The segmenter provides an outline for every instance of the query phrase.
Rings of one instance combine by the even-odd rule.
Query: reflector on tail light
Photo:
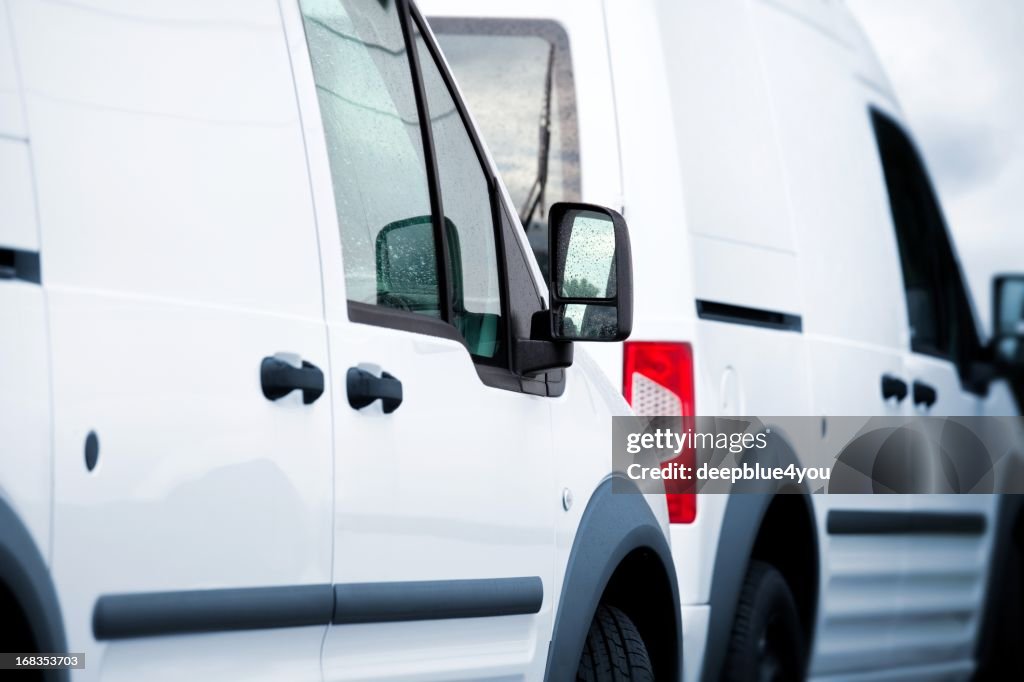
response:
[[[643,416],[679,416],[684,418],[684,424],[695,416],[695,403],[692,348],[688,342],[630,342],[624,342],[623,374],[623,394],[637,414]],[[696,495],[691,492],[678,492],[689,485],[686,481],[666,480],[665,485],[670,523],[692,523],[696,516]],[[695,463],[695,452],[692,447],[684,449],[673,461],[692,467]]]

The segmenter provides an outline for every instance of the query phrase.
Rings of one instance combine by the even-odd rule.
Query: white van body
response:
[[[383,46],[339,35],[337,27],[306,25],[297,0],[153,2],[0,0],[0,338],[0,586],[4,626],[41,652],[85,652],[86,660],[73,679],[366,680],[556,679],[574,670],[596,601],[618,579],[625,611],[649,598],[646,614],[661,613],[661,633],[645,642],[666,675],[678,668],[679,620],[664,497],[609,495],[611,416],[629,412],[619,392],[581,348],[565,374],[531,379],[497,366],[480,370],[454,326],[428,319],[420,332],[389,323],[353,319],[336,204],[334,172],[306,34],[314,29],[365,56]],[[505,247],[512,320],[540,309],[547,290],[517,223],[494,228]],[[463,113],[444,118],[448,134],[479,156],[478,178],[490,178],[491,193],[462,192],[501,212],[508,199]],[[380,400],[356,410],[346,376],[353,370],[368,381],[401,380],[405,397],[392,415]],[[270,400],[264,364],[323,380],[323,396],[304,388]],[[388,49],[389,75],[411,93],[405,48]],[[391,176],[378,190],[405,202],[414,188]],[[366,152],[381,163],[353,167],[352,173],[373,173],[392,159],[382,144]],[[426,68],[445,73],[432,38],[423,28]],[[405,119],[356,102],[381,127]],[[346,19],[342,3],[302,2],[309,7]],[[389,13],[397,4],[368,0],[344,5]],[[604,568],[574,558],[578,552],[610,559]],[[483,383],[499,373],[504,387]]]
[[[512,37],[539,37],[550,43],[557,81],[551,118],[560,120],[563,166],[547,191],[550,202],[578,194],[622,209],[632,229],[636,300],[633,341],[684,343],[692,348],[696,415],[807,415],[827,418],[848,415],[1019,415],[1005,382],[996,380],[977,390],[965,385],[966,368],[948,358],[913,350],[899,249],[871,111],[904,128],[898,103],[866,39],[842,3],[835,0],[589,0],[490,2],[423,0],[422,5],[499,166],[515,171],[534,147],[518,155],[512,132],[501,127],[514,105],[527,99],[538,113],[543,108],[543,78],[533,78],[533,90],[508,92],[495,81],[476,77],[491,53],[509,59]],[[695,522],[672,524],[672,543],[683,603],[686,680],[715,680],[722,671],[740,580],[759,538],[794,536],[793,546],[816,547],[816,566],[788,580],[809,614],[806,634],[814,643],[808,671],[812,679],[968,679],[972,674],[993,538],[995,496],[815,496],[807,537],[787,517],[722,494],[698,496]],[[843,510],[895,519],[981,517],[980,532],[828,532],[829,513]],[[933,400],[884,398],[879,384],[885,376],[934,389]],[[592,351],[611,380],[623,383],[623,349],[608,344]],[[973,318],[959,310],[963,337],[975,334]],[[946,278],[967,297],[955,263]],[[703,303],[717,314],[698,314]],[[525,129],[531,144],[537,130]]]

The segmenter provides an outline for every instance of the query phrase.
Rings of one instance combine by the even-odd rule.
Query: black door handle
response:
[[[913,381],[913,400],[916,405],[923,405],[930,408],[937,400],[937,392],[935,388],[929,385],[919,381]]]
[[[350,405],[355,409],[362,409],[380,398],[384,414],[389,414],[393,412],[401,405],[403,399],[402,382],[385,371],[379,378],[368,371],[356,367],[348,368],[347,377],[347,394]]]
[[[899,378],[890,374],[884,374],[881,380],[881,389],[884,401],[894,397],[900,403],[907,396],[908,390],[906,382]]]
[[[321,396],[324,390],[324,379],[323,372],[311,363],[303,361],[301,367],[296,367],[279,358],[270,356],[263,359],[261,365],[261,383],[264,396],[270,400],[277,400],[296,390],[302,390],[304,404],[311,404]]]

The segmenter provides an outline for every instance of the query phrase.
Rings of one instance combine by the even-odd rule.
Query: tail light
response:
[[[688,342],[624,342],[623,385],[624,396],[639,416],[681,416],[685,427],[695,416],[695,401],[692,348]],[[692,491],[692,483],[678,480],[665,480],[670,523],[691,523],[695,520],[697,497]],[[692,467],[695,463],[695,452],[691,446],[683,450],[673,461]]]

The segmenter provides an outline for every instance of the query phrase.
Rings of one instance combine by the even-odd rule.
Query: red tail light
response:
[[[623,385],[624,396],[639,416],[682,416],[685,422],[695,418],[695,402],[692,349],[688,342],[624,342]],[[691,484],[685,481],[665,480],[670,523],[692,523],[696,516],[696,493],[680,491],[688,490]],[[693,468],[695,462],[695,451],[687,447],[674,461]]]

